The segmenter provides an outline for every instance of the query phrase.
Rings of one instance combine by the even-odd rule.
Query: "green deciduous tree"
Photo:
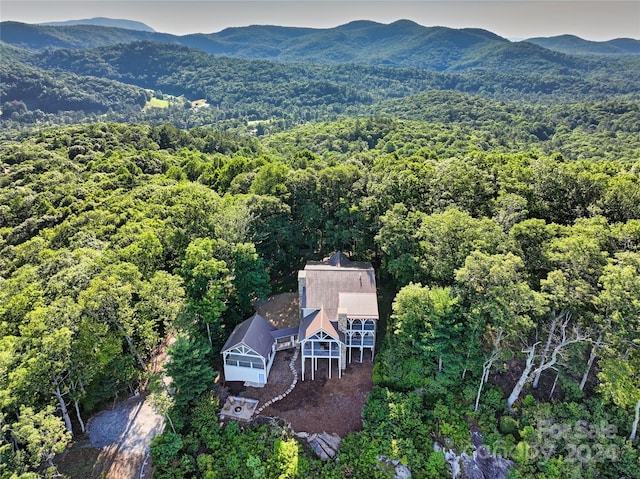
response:
[[[617,405],[627,410],[632,409],[634,413],[630,435],[631,440],[636,440],[640,416],[640,381],[638,375],[640,368],[640,254],[625,252],[617,254],[614,261],[607,265],[601,279],[603,288],[600,294],[598,304],[608,319],[604,333],[606,348],[600,355],[605,358],[601,361],[600,384],[599,389]]]
[[[633,411],[633,418],[630,429],[629,439],[633,441],[637,439],[638,427],[640,423],[640,380],[638,373],[640,366],[640,356],[636,350],[629,354],[626,358],[615,358],[607,359],[601,362],[601,371],[599,375],[601,382],[599,387],[600,391],[616,405],[624,409]]]
[[[36,412],[33,408],[26,406],[21,406],[18,420],[10,426],[11,433],[18,443],[26,449],[29,455],[29,462],[34,469],[38,469],[42,465],[54,468],[53,458],[63,451],[71,439],[70,433],[66,431],[63,421],[54,414],[55,408],[51,406]]]
[[[542,314],[546,306],[544,298],[530,287],[526,280],[523,260],[511,253],[490,255],[475,250],[466,258],[464,266],[456,271],[456,281],[463,289],[464,295],[470,306],[470,322],[481,334],[485,343],[484,349],[489,352],[485,354],[482,373],[476,397],[475,409],[477,410],[483,386],[488,380],[493,363],[504,355],[504,349],[510,350],[524,338],[529,337],[535,326],[537,318]]]
[[[469,214],[453,208],[441,213],[427,215],[417,212],[409,214],[403,205],[397,205],[382,218],[382,226],[376,238],[383,253],[383,265],[402,285],[410,281],[444,285],[452,284],[455,274],[455,270],[463,265],[466,257],[473,251],[477,250],[487,253],[495,253],[505,241],[506,237],[498,224],[488,218],[478,219],[472,218]]]
[[[240,317],[243,318],[251,314],[255,304],[258,300],[266,298],[271,291],[269,280],[265,265],[261,257],[257,253],[255,247],[252,243],[241,243],[234,245],[232,253],[233,277],[231,281],[233,288],[233,293]]]
[[[190,338],[181,334],[170,347],[168,351],[169,359],[165,365],[166,375],[171,378],[171,387],[174,391],[175,406],[184,412],[188,406],[204,392],[212,388],[215,374],[210,363],[209,354],[211,350],[207,342],[197,338]]]

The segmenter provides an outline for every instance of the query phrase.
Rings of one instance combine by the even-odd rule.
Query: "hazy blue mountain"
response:
[[[151,40],[164,43],[176,43],[176,37],[168,34],[125,29],[92,25],[52,26],[35,25],[16,22],[1,22],[0,27],[0,41],[19,47],[32,50],[71,49],[82,49],[138,41]]]
[[[573,55],[552,50],[528,41],[513,42],[485,30],[421,26],[406,19],[389,24],[359,21],[328,29],[253,26],[227,29],[215,34],[199,34],[182,36],[92,25],[44,26],[5,22],[1,26],[2,81],[0,85],[0,102],[22,102],[28,110],[102,112],[110,110],[123,112],[144,105],[149,89],[192,99],[203,98],[222,109],[233,109],[250,118],[283,117],[289,110],[305,118],[358,109],[386,99],[413,95],[432,90],[451,90],[509,100],[538,97],[574,100],[612,94],[635,95],[640,89],[638,73],[640,55]],[[629,49],[634,44],[622,39],[612,45]],[[90,95],[93,90],[97,96],[96,102]]]
[[[514,59],[525,52],[537,55],[536,66],[544,68],[544,62],[550,62],[550,68],[555,71],[573,67],[568,59],[559,57],[555,53],[572,54],[595,54],[615,56],[640,53],[640,40],[622,38],[605,42],[592,42],[570,35],[547,38],[533,38],[525,41],[538,49],[529,49],[520,42],[512,42],[486,30],[469,28],[425,27],[409,20],[401,20],[388,24],[369,21],[355,21],[338,27],[322,29],[258,25],[228,28],[216,33],[202,33],[179,36],[155,32],[144,24],[123,20],[92,19],[66,22],[59,26],[35,25],[13,22],[1,22],[0,27],[0,41],[31,50],[92,48],[139,41],[149,41],[181,45],[217,55],[248,59],[265,59],[283,62],[312,62],[326,64],[351,63],[382,66],[427,68],[442,71],[469,68],[485,68],[487,59],[492,55],[507,59],[517,69],[525,71],[531,66],[526,62],[519,65]],[[495,59],[490,59],[493,65],[501,63]]]
[[[625,38],[620,38],[612,40],[600,42],[586,40],[573,35],[561,35],[552,37],[539,37],[527,39],[526,41],[554,51],[571,54],[640,54],[640,40]]]
[[[5,22],[0,29],[0,38],[3,42],[31,50],[80,49],[143,41],[177,44],[216,55],[247,59],[262,59],[283,62],[310,62],[324,64],[355,63],[365,65],[426,68],[439,71],[460,70],[462,65],[470,64],[472,68],[484,68],[486,57],[493,55],[493,50],[498,49],[504,57],[514,57],[522,53],[522,47],[492,33],[481,29],[455,29],[444,27],[424,27],[408,20],[401,20],[388,25],[370,21],[356,21],[333,28],[321,29],[269,26],[259,25],[228,29],[212,34],[196,34],[181,36],[109,27],[79,25],[54,27]],[[531,49],[538,49],[537,55],[551,62],[549,69],[558,71],[557,61],[564,64],[566,60],[540,47],[531,45]],[[528,65],[525,58],[517,67],[527,69]],[[499,67],[494,60],[492,68]]]
[[[445,70],[462,58],[464,54],[490,44],[510,43],[507,40],[487,31],[475,29],[453,29],[445,27],[424,27],[406,19],[389,24],[384,24],[368,21],[358,21],[330,29],[313,31],[306,35],[284,42],[281,46],[281,52],[277,59],[288,61],[309,61],[321,63],[353,63],[390,66],[415,67]]]
[[[63,26],[86,25],[102,26],[148,32],[155,32],[155,30],[149,26],[141,22],[123,19],[114,19],[103,17],[95,17],[88,19],[71,20],[65,21],[40,23],[39,25],[48,26]]]

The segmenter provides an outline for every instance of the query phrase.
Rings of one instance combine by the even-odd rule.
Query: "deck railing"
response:
[[[279,351],[287,349],[294,348],[297,346],[298,342],[297,340],[289,340],[287,341],[279,342],[279,340],[276,344],[276,351]]]
[[[304,356],[325,357],[332,357],[336,358],[340,356],[340,348],[335,347],[330,350],[317,347],[312,349],[311,347],[305,346],[303,350]]]

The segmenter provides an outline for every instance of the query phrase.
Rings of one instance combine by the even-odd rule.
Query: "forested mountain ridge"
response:
[[[0,41],[24,48],[35,50],[65,48],[80,49],[114,45],[118,43],[138,41],[153,41],[196,48],[211,54],[249,59],[267,59],[284,62],[311,62],[327,64],[348,63],[402,67],[428,68],[440,71],[457,68],[469,61],[481,62],[495,49],[508,50],[526,42],[513,42],[485,30],[469,28],[455,29],[444,27],[424,27],[408,20],[402,20],[389,24],[384,24],[368,21],[358,21],[332,28],[320,29],[253,25],[255,26],[229,28],[217,33],[205,34],[201,33],[181,36],[108,27],[82,25],[66,26],[46,26],[6,22],[0,24]],[[628,53],[637,53],[640,40],[621,39],[608,42],[588,42],[600,53],[616,53],[623,49]],[[554,50],[560,39],[533,39],[539,44],[545,42]],[[559,56],[551,57],[541,46],[537,54],[547,57],[547,61],[565,61]]]
[[[66,48],[73,48],[82,49],[134,41],[150,40],[161,42],[173,43],[173,35],[154,32],[148,32],[94,25],[50,26],[7,21],[0,23],[0,41],[17,47],[35,50]]]
[[[41,23],[38,25],[49,26],[59,26],[82,25],[88,25],[103,26],[140,31],[155,32],[155,30],[149,26],[141,22],[123,19],[115,19],[103,17],[93,17],[93,18],[74,20]]]
[[[134,42],[93,49],[32,52],[2,44],[2,68],[8,72],[0,88],[0,100],[3,105],[3,119],[25,124],[47,121],[65,121],[65,117],[79,119],[107,113],[109,119],[121,121],[170,121],[182,127],[233,121],[270,121],[273,129],[281,120],[289,125],[314,119],[327,120],[346,114],[374,114],[379,102],[435,90],[456,90],[498,100],[536,103],[599,101],[615,95],[633,98],[640,89],[640,79],[636,73],[640,67],[640,60],[633,58],[610,60],[579,60],[526,44],[486,54],[484,65],[473,62],[461,66],[462,71],[440,72],[415,68],[398,68],[357,65],[325,65],[306,63],[286,64],[262,60],[247,60],[209,55],[199,50],[149,42]],[[184,98],[165,109],[143,110],[145,96],[149,99],[158,92]],[[92,86],[97,98],[92,104],[85,107],[78,100],[85,88],[83,84]],[[205,99],[211,108],[188,110],[188,100]],[[4,121],[4,128],[13,123]]]
[[[619,38],[606,41],[596,42],[583,39],[574,35],[561,35],[552,37],[541,37],[527,38],[527,42],[536,44],[548,49],[570,54],[606,54],[635,55],[640,54],[640,41],[636,39],[624,38]]]
[[[33,122],[44,119],[45,113],[55,113],[61,111],[81,112],[82,114],[105,113],[110,110],[122,111],[126,110],[134,114],[144,106],[148,98],[149,94],[142,88],[101,77],[47,70],[32,66],[22,60],[30,55],[0,44],[0,54],[3,58],[0,64],[0,100],[2,98],[4,119],[10,118],[13,113],[30,116]],[[79,121],[82,117],[76,117]]]
[[[143,82],[151,88],[154,82],[187,70],[202,72],[190,81],[205,84],[214,80],[202,74],[208,68],[225,65],[233,65],[237,79],[252,73],[254,77],[265,74],[270,70],[277,70],[293,77],[308,71],[321,71],[323,75],[334,76],[333,72],[341,72],[340,65],[325,65],[308,61],[291,64],[286,64],[270,61],[255,61],[210,55],[193,48],[171,46],[152,42],[134,42],[113,46],[79,50],[58,50],[29,55],[30,61],[41,68],[67,70],[79,74],[108,77],[114,79]],[[353,65],[347,61],[341,63],[348,64],[361,76],[363,72],[373,76],[399,80],[404,86],[422,78],[442,78],[441,84],[450,79],[465,78],[454,76],[465,73],[472,75],[479,74],[478,78],[485,88],[489,88],[489,80],[481,78],[484,72],[501,75],[494,78],[493,89],[499,89],[502,82],[501,76],[527,76],[536,83],[527,90],[522,84],[515,87],[525,93],[542,88],[548,93],[549,88],[541,87],[542,79],[536,78],[536,74],[561,84],[566,79],[587,83],[591,77],[608,72],[615,76],[607,82],[609,88],[620,88],[613,93],[625,93],[634,91],[614,83],[616,76],[623,78],[635,85],[634,78],[636,63],[633,59],[622,59],[606,61],[587,60],[556,53],[528,44],[504,44],[497,47],[490,45],[486,50],[480,48],[481,56],[463,55],[458,63],[453,64],[448,72],[439,73],[429,68],[396,68]],[[173,87],[189,88],[190,82],[183,80],[177,83],[174,79]],[[583,95],[589,95],[589,86],[581,85]],[[554,90],[565,88],[571,92],[568,84],[555,86]],[[260,78],[246,77],[243,81],[256,81]],[[146,78],[138,79],[141,71],[145,72]]]
[[[330,29],[317,29],[264,26],[230,28],[211,36],[201,34],[182,37],[121,29],[83,25],[60,27],[46,27],[5,22],[0,32],[10,44],[0,43],[4,80],[0,86],[0,102],[3,106],[3,127],[99,119],[131,121],[169,121],[183,127],[215,123],[228,125],[250,121],[270,121],[272,131],[280,122],[289,125],[311,120],[332,120],[340,115],[373,114],[379,102],[435,90],[454,90],[504,101],[526,101],[532,103],[600,101],[614,95],[635,96],[640,89],[640,57],[613,55],[571,55],[552,51],[527,42],[511,42],[485,30],[424,27],[406,20],[386,25],[362,20]],[[17,48],[25,40],[41,42],[37,51]],[[190,101],[204,99],[211,108],[190,110]],[[143,108],[156,92],[163,108]],[[212,40],[226,47],[217,50],[203,46]],[[180,99],[166,103],[162,97],[164,93]],[[210,55],[206,51],[222,52],[228,56]],[[87,97],[89,91],[96,92],[93,100]]]

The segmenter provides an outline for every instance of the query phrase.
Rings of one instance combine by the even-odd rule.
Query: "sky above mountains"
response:
[[[601,41],[623,37],[640,39],[640,1],[598,0],[447,0],[400,0],[396,1],[336,0],[207,0],[1,0],[0,19],[33,23],[100,17],[127,19],[143,22],[159,32],[181,35],[192,33],[214,33],[228,27],[258,24],[323,28],[334,27],[355,20],[370,20],[387,23],[402,19],[408,19],[425,26],[446,26],[454,28],[474,27],[486,29],[506,38],[514,39],[571,34],[590,40]]]

